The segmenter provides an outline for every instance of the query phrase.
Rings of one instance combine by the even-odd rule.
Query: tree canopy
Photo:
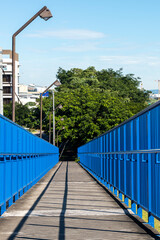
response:
[[[84,70],[76,68],[70,70],[66,70],[59,68],[57,75],[58,80],[62,83],[55,94],[57,104],[62,103],[63,107],[58,114],[64,117],[65,119],[64,123],[65,129],[62,134],[62,139],[70,138],[70,140],[74,145],[79,146],[83,144],[102,133],[114,127],[143,109],[147,106],[147,102],[149,99],[149,92],[138,88],[140,83],[139,78],[135,78],[133,74],[123,75],[122,69],[115,71],[112,69],[104,69],[98,72],[94,67],[90,67]]]

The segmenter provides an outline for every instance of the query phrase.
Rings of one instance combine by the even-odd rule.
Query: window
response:
[[[11,87],[3,87],[3,93],[11,93]]]
[[[3,99],[3,103],[4,105],[7,104],[11,103],[11,99]]]
[[[4,74],[3,77],[3,83],[11,83],[11,75]]]

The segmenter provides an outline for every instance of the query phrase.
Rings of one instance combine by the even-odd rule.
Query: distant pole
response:
[[[55,107],[54,94],[54,90],[52,91],[53,97],[53,144],[55,147]]]
[[[42,138],[42,93],[40,96],[40,138]]]
[[[49,120],[49,143],[51,143],[51,113],[50,111]]]
[[[65,129],[64,125],[62,128],[57,131],[57,148],[58,146],[58,135],[60,131]]]

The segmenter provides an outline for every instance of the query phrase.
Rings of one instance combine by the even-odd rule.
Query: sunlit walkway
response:
[[[142,239],[154,239],[142,229],[129,217],[125,214],[123,209],[107,194],[105,190],[101,187],[77,164],[73,162],[63,162],[53,169],[39,182],[11,207],[8,210],[0,219],[0,240],[7,239],[25,239],[48,240],[64,239],[69,240],[81,240],[86,239],[90,240],[111,239],[133,239],[137,240]]]

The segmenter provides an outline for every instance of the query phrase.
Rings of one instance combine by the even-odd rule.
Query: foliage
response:
[[[57,114],[62,116],[66,119],[64,123],[65,125],[65,129],[62,134],[62,139],[66,139],[69,138],[73,145],[78,146],[92,139],[102,133],[114,127],[143,109],[147,106],[147,102],[149,99],[149,92],[138,88],[140,81],[131,74],[123,75],[122,69],[115,71],[112,69],[97,71],[94,67],[90,67],[85,70],[75,68],[67,71],[63,69],[59,68],[57,75],[57,77],[62,84],[55,95],[57,104],[62,103],[63,109]]]
[[[15,114],[15,122],[20,125],[23,126],[27,127],[28,128],[33,128],[34,126],[34,121],[35,121],[34,117],[32,113],[32,110],[29,109],[27,105],[24,105],[17,103],[15,105],[16,116]],[[11,104],[4,105],[4,116],[5,116],[10,119],[12,119],[12,104],[10,103]]]
[[[75,162],[77,163],[80,162],[80,158],[78,157],[79,158],[75,158]]]

